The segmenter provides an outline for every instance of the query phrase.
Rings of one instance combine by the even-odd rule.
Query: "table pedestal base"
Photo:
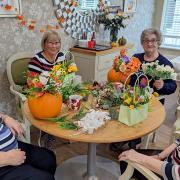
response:
[[[72,157],[74,158],[69,159],[66,161],[61,165],[59,165],[56,171],[55,178],[57,180],[62,180],[60,179],[67,180],[117,180],[120,174],[120,171],[119,164],[108,159],[103,157],[97,156],[96,159],[96,176],[93,176],[89,177],[86,175],[87,169],[87,156],[85,155],[81,155],[83,156]]]

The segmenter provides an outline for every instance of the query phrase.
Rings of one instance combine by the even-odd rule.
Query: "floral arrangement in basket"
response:
[[[171,79],[175,80],[177,75],[174,70],[174,69],[167,65],[160,65],[158,59],[157,61],[148,63],[143,63],[142,66],[142,71],[149,77],[155,80],[156,79],[163,79],[163,80],[167,79]]]
[[[126,80],[129,75],[129,74],[137,72],[140,68],[141,64],[140,60],[138,58],[134,57],[129,58],[127,55],[127,53],[126,49],[122,49],[120,52],[120,55],[115,57],[113,61],[113,66],[108,72],[108,73],[107,77],[108,81],[113,82],[120,82],[125,83]],[[129,77],[127,84],[128,82],[129,84],[130,79]]]
[[[148,78],[146,75],[142,74],[138,76],[136,73],[137,79],[134,86],[135,87],[127,86],[126,87],[126,83],[125,83],[123,92],[121,96],[121,101],[122,103],[120,107],[119,116],[119,121],[129,126],[131,126],[138,123],[142,121],[147,117],[148,113],[148,104],[152,96],[152,94],[153,90],[149,87],[149,83]]]
[[[28,87],[26,90],[27,95],[29,96],[33,96],[37,97],[41,96],[45,93],[56,94],[61,92],[61,88],[63,84],[67,79],[68,75],[72,73],[77,71],[77,67],[75,63],[71,61],[67,61],[66,63],[54,65],[52,69],[49,71],[45,71],[40,74],[33,72],[29,71],[27,74],[27,81]]]
[[[94,97],[96,98],[96,108],[100,108],[106,110],[111,109],[109,108],[117,106],[121,104],[120,97],[121,94],[123,89],[123,84],[118,82],[113,83],[107,82],[102,83],[94,82],[93,87],[91,92]]]

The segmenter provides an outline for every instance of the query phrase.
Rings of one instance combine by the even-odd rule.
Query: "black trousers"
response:
[[[149,156],[156,155],[161,152],[161,150],[147,149],[137,149],[136,151],[138,152]],[[140,172],[135,169],[132,177],[133,177],[139,180],[149,180],[144,176],[140,173]],[[120,165],[121,174],[123,174],[127,167],[127,163],[123,161],[122,162],[121,160]],[[163,178],[161,177],[160,176],[156,174],[158,176],[160,177],[158,178]],[[121,153],[123,152],[119,152],[119,154]]]
[[[25,143],[18,141],[19,149],[20,149],[26,153],[26,161],[22,165],[16,166],[8,166],[0,167],[0,180],[54,180],[54,176],[56,168],[56,158],[53,152],[44,148]]]

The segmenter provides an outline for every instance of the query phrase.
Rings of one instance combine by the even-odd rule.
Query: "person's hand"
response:
[[[123,152],[118,156],[118,160],[121,161],[128,160],[138,163],[142,160],[144,155],[139,153],[132,149],[130,150],[128,150]]]
[[[161,79],[157,80],[156,79],[153,85],[157,90],[158,90],[162,89],[164,85],[164,81]]]
[[[5,164],[15,166],[19,165],[24,163],[26,158],[25,152],[20,150],[21,149],[12,149],[14,150],[10,150],[6,152],[4,153],[6,153],[5,158]]]
[[[15,136],[19,137],[22,136],[23,132],[23,129],[20,123],[16,120],[10,117],[5,115],[4,119],[4,123],[5,123],[7,127],[9,127],[11,131],[14,135]]]

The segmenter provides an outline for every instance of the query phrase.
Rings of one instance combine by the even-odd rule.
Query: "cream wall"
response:
[[[55,6],[54,8],[52,4],[52,0],[22,0],[22,10],[24,15],[26,19],[36,19],[38,24],[35,31],[29,31],[26,29],[20,29],[17,24],[17,18],[0,18],[0,33],[1,37],[0,42],[0,103],[0,111],[13,115],[15,115],[15,107],[14,98],[11,94],[9,90],[9,84],[7,79],[6,70],[6,64],[8,57],[15,53],[23,51],[31,51],[34,53],[40,50],[40,40],[42,35],[39,31],[39,28],[44,25],[48,24],[55,20],[54,12]],[[155,0],[137,0],[137,11],[131,19],[126,29],[121,32],[128,41],[134,43],[136,48],[136,52],[141,52],[142,50],[139,41],[139,37],[142,30],[148,27],[151,27],[153,19],[154,8],[154,4]],[[59,32],[62,38],[62,49],[66,50],[74,44],[74,40],[69,36],[64,33],[63,29],[60,29]]]

